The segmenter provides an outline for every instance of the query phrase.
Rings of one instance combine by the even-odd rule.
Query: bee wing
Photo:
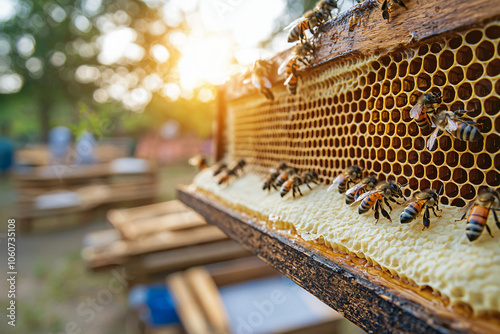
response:
[[[294,52],[290,52],[285,58],[278,69],[278,74],[279,74],[283,73],[286,69],[288,63],[295,57],[295,53]]]
[[[196,156],[190,158],[188,161],[189,164],[195,166],[201,161],[202,157],[200,155],[196,155]]]
[[[418,102],[415,106],[414,105],[410,111],[410,116],[414,119],[415,119],[419,118],[420,114],[421,114],[423,109],[423,105],[419,103]]]
[[[439,133],[440,128],[436,128],[430,136],[427,142],[427,146],[428,150],[431,150],[433,148],[437,138],[438,133]]]
[[[417,197],[413,196],[412,197],[408,199],[404,202],[400,205],[406,205],[412,202],[416,202],[416,198]]]
[[[348,189],[346,193],[346,195],[354,194],[365,185],[361,182],[360,182],[358,183],[354,186]]]
[[[251,79],[249,78],[245,78],[247,79],[244,79],[242,83],[245,84],[247,84],[251,82]]]
[[[380,190],[376,190],[377,189],[367,192],[364,193],[357,198],[351,205],[353,205],[353,204],[361,201],[371,195],[375,193],[381,192]]]
[[[347,177],[346,175],[342,174],[340,174],[334,179],[332,183],[327,190],[327,192],[329,192],[338,188],[341,183],[344,182]]]
[[[261,87],[260,79],[257,75],[253,74],[252,75],[252,84],[258,89],[262,88]]]
[[[303,17],[298,18],[293,21],[287,26],[282,30],[288,30],[296,26],[302,22],[308,19],[306,19],[306,18],[302,16]]]
[[[458,129],[458,123],[448,117],[448,123],[446,127],[446,129],[449,133],[450,132],[454,131]]]
[[[476,202],[476,200],[473,200],[471,201],[464,207],[459,211],[459,216],[461,217],[465,214],[473,207]]]
[[[287,85],[293,77],[293,73],[291,74],[290,74],[286,80],[285,79],[284,85]]]
[[[262,77],[262,81],[263,81],[265,87],[269,89],[271,89],[272,88],[272,84],[268,78],[266,77]]]

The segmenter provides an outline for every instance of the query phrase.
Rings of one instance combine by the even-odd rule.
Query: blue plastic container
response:
[[[129,293],[129,306],[138,312],[141,319],[143,321],[150,327],[158,327],[181,323],[175,309],[173,298],[164,284],[154,284],[152,285],[137,285],[132,288]]]

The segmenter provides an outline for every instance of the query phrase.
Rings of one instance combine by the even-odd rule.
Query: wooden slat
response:
[[[219,334],[228,334],[230,331],[230,326],[229,319],[227,314],[221,297],[218,291],[218,288],[208,272],[203,267],[195,267],[187,270],[185,275],[193,293],[212,327],[213,332]]]
[[[127,224],[123,224],[120,229],[125,239],[132,240],[162,231],[173,231],[171,232],[199,227],[207,224],[205,220],[193,211],[187,211],[180,213],[176,213],[163,216],[145,219],[142,222],[138,221]]]
[[[255,279],[279,275],[279,272],[262,260],[256,257],[248,257],[250,258],[236,260],[207,266],[207,269],[217,286],[222,286],[235,284]]]
[[[177,200],[170,201],[148,205],[132,208],[119,210],[126,218],[126,220],[137,220],[159,216],[174,213],[181,212],[190,210],[183,204]],[[113,225],[115,223],[111,221],[112,219],[109,215],[108,218]]]
[[[139,240],[131,241],[126,241],[122,240],[114,242],[108,245],[83,249],[82,254],[83,258],[89,263],[91,267],[99,267],[124,263],[127,257],[151,253],[188,247],[195,245],[211,243],[228,239],[226,234],[216,227],[207,225],[192,230],[172,232],[161,232]]]
[[[203,313],[202,309],[197,302],[188,284],[185,276],[181,273],[176,273],[167,277],[167,285],[176,302],[176,310],[187,333],[190,334],[210,334],[211,332],[209,324]]]
[[[189,267],[196,266],[245,257],[251,256],[251,253],[237,243],[231,240],[227,240],[214,243],[188,247],[185,248],[147,255],[142,261],[143,270],[147,273],[151,273],[161,271],[168,271],[181,270]]]
[[[370,271],[362,266],[346,260],[343,256],[313,242],[307,242],[286,232],[280,233],[245,217],[189,187],[178,187],[178,198],[206,218],[208,223],[218,226],[233,239],[239,242],[248,249],[328,305],[368,332],[421,333],[498,333],[500,329],[492,319],[469,318],[440,304],[437,297],[419,295],[416,291],[391,278],[380,271]]]

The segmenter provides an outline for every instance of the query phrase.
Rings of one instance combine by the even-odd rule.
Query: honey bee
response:
[[[265,182],[264,180],[263,190],[267,190],[270,191],[272,186],[276,191],[277,189],[277,188],[275,184],[276,179],[277,179],[281,172],[278,170],[274,168],[270,168],[269,171],[268,175],[266,177]]]
[[[289,30],[288,38],[288,42],[291,43],[300,40],[301,44],[307,42],[307,38],[306,31],[308,30],[314,35],[316,35],[316,30],[314,29],[318,27],[327,20],[327,16],[320,8],[315,8],[309,11],[308,11],[301,17],[291,22],[284,30]]]
[[[385,20],[389,20],[390,16],[389,15],[390,8],[396,3],[400,5],[402,7],[406,9],[408,9],[407,8],[405,4],[402,0],[384,0],[381,7],[382,11],[382,15]]]
[[[335,178],[332,183],[327,190],[329,192],[338,188],[340,194],[345,193],[350,183],[354,183],[359,181],[362,175],[363,169],[357,165],[351,166]]]
[[[321,11],[323,14],[327,19],[331,19],[332,17],[331,11],[334,9],[338,9],[337,2],[338,1],[332,0],[320,0],[316,5],[316,9]]]
[[[207,169],[207,161],[206,157],[201,154],[199,154],[189,159],[189,164],[191,165],[199,168],[199,170],[204,170],[206,167]]]
[[[410,115],[416,122],[419,127],[423,130],[430,129],[433,124],[430,118],[430,115],[434,114],[437,108],[441,103],[442,101],[440,92],[435,93],[433,92],[429,92],[421,95],[418,99],[416,104],[410,111]]]
[[[277,167],[278,170],[283,171],[288,168],[287,164],[283,162],[281,162]]]
[[[400,222],[404,224],[412,222],[423,210],[424,212],[423,219],[423,223],[424,227],[421,229],[429,228],[430,224],[430,215],[429,208],[431,209],[436,217],[442,217],[437,215],[435,210],[441,211],[438,206],[439,202],[439,194],[435,190],[431,189],[427,189],[415,193],[413,197],[404,203],[406,207],[400,216]]]
[[[297,73],[298,64],[297,63],[297,58],[294,58],[289,61],[286,66],[286,70],[287,78],[283,84],[287,86],[287,90],[293,95],[296,95],[299,75]],[[281,74],[279,70],[277,74]]]
[[[227,183],[231,176],[238,176],[238,171],[243,171],[243,169],[246,164],[245,159],[244,161],[243,159],[236,162],[231,163],[226,169],[221,172],[220,177],[218,183],[220,185],[224,183]]]
[[[436,128],[430,136],[427,142],[427,147],[430,151],[433,148],[440,130],[448,132],[451,136],[464,141],[477,141],[483,138],[482,134],[476,126],[476,123],[468,119],[463,118],[463,115],[468,111],[462,110],[456,111],[442,111],[436,114],[434,118],[434,121]]]
[[[254,68],[252,74],[251,80],[253,85],[269,100],[274,100],[274,96],[270,89],[272,88],[272,83],[268,78],[271,71],[272,64],[265,60],[257,60],[254,64]]]
[[[345,202],[348,205],[352,204],[359,196],[368,191],[370,191],[374,189],[378,183],[378,181],[375,176],[370,176],[363,178],[360,182],[353,187],[347,190]]]
[[[221,175],[218,181],[219,186],[220,185],[228,182],[231,176],[237,176],[236,171],[237,170],[233,169],[227,168],[229,169],[225,169],[220,175]]]
[[[233,170],[237,173],[239,171],[243,171],[244,166],[246,165],[246,161],[242,159],[241,159],[236,162],[232,163],[229,167],[229,169]]]
[[[384,202],[388,207],[391,213],[392,209],[389,200],[395,203],[399,204],[403,204],[396,201],[395,198],[402,198],[406,200],[402,192],[401,188],[406,185],[401,186],[397,182],[393,181],[384,181],[377,185],[376,189],[365,193],[359,196],[357,200],[353,203],[360,201],[362,202],[358,208],[358,214],[365,214],[371,207],[374,211],[374,215],[377,224],[380,216],[379,210],[385,218],[392,222],[392,220],[388,212],[384,208]]]
[[[300,190],[299,186],[303,184],[303,182],[302,178],[298,175],[293,175],[289,178],[282,184],[280,192],[281,197],[283,197],[293,188],[292,193],[294,198],[295,196],[296,190],[302,196],[301,190]]]
[[[292,168],[288,168],[282,172],[280,174],[277,179],[275,184],[277,187],[281,187],[285,181],[287,181],[290,177],[294,175],[298,172],[296,168],[290,167]]]
[[[297,91],[298,81],[300,77],[298,73],[298,61],[307,66],[309,63],[309,56],[314,55],[314,47],[310,43],[306,42],[307,43],[296,45],[291,53],[287,56],[278,69],[278,74],[282,74],[285,70],[287,78],[284,83],[291,94],[295,95]]]
[[[263,190],[267,190],[270,191],[272,186],[276,191],[278,189],[277,188],[275,184],[276,180],[283,170],[284,171],[287,167],[286,163],[281,163],[276,167],[278,168],[270,168],[269,171],[268,175],[267,175],[263,186]]]
[[[215,169],[213,175],[213,176],[217,176],[218,175],[224,170],[227,168],[227,164],[223,162],[219,162],[215,167]]]
[[[284,197],[292,188],[292,194],[294,198],[295,196],[296,190],[302,197],[303,195],[300,189],[300,185],[305,184],[311,191],[312,189],[308,183],[313,183],[318,184],[318,174],[314,171],[309,171],[301,175],[296,174],[291,176],[289,179],[284,182],[281,188],[280,193],[281,197]]]
[[[309,186],[309,182],[310,183],[318,184],[318,180],[319,180],[317,173],[314,171],[307,171],[309,172],[305,172],[302,176],[302,183],[307,185],[306,186],[311,190],[313,189]]]
[[[485,189],[479,193],[475,200],[472,201],[462,209],[463,215],[458,221],[463,220],[467,214],[466,235],[469,241],[473,241],[479,238],[485,227],[490,235],[493,238],[490,228],[487,224],[487,221],[490,211],[492,211],[496,225],[500,230],[500,222],[496,213],[496,211],[500,211],[500,193],[491,189]]]

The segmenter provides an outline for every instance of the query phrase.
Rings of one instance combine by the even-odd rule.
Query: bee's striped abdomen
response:
[[[287,174],[283,174],[277,179],[276,183],[276,187],[277,185],[278,187],[283,185],[288,179],[288,175]]]
[[[285,196],[290,190],[292,185],[292,181],[290,180],[288,180],[288,181],[284,183],[281,189],[280,193],[281,197]]]
[[[472,125],[465,123],[461,123],[460,127],[457,131],[457,138],[466,141],[477,141],[482,138],[482,135],[476,127]]]
[[[408,204],[408,205],[401,214],[400,219],[401,224],[409,223],[415,219],[418,214],[422,211],[423,205],[424,202],[412,202]]]
[[[347,205],[348,205],[352,204],[355,200],[355,192],[347,194],[346,193],[346,197],[345,201]]]
[[[376,201],[376,200],[381,198],[381,195],[377,193],[370,195],[362,201],[358,209],[358,213],[360,214],[364,214],[365,213],[371,208],[372,208]]]
[[[340,182],[338,189],[341,194],[346,192],[347,188],[347,183],[348,179],[344,180],[341,184]]]
[[[471,210],[468,217],[466,227],[466,237],[471,241],[476,240],[480,236],[483,231],[486,224],[488,215],[490,210],[486,208],[479,205],[475,205]]]
[[[417,124],[421,129],[426,130],[430,128],[430,123],[428,118],[427,115],[423,114],[421,115],[423,116],[415,120]]]

